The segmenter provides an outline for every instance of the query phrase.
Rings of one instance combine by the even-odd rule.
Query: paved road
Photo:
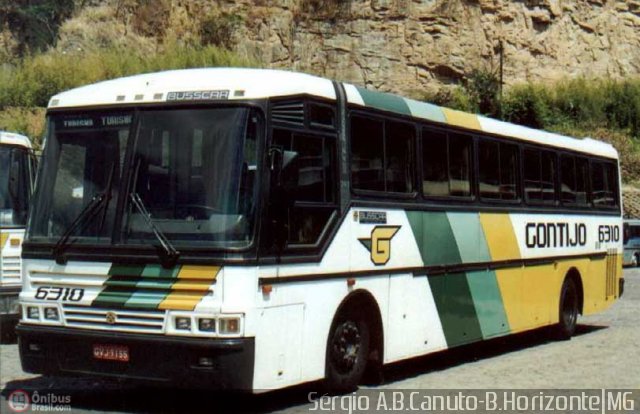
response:
[[[490,388],[611,388],[640,389],[640,279],[640,269],[625,269],[626,289],[623,298],[607,311],[597,315],[581,318],[576,336],[571,341],[557,342],[549,340],[542,330],[490,341],[393,365],[385,370],[385,383],[377,387],[363,387],[358,393],[366,393],[369,389]],[[15,389],[39,390],[41,396],[53,392],[57,395],[69,395],[72,412],[180,412],[193,411],[220,412],[259,412],[308,413],[312,405],[307,400],[308,392],[315,390],[313,385],[255,396],[161,389],[142,389],[111,382],[76,379],[51,379],[23,373],[20,368],[16,344],[0,345],[0,390],[3,408],[7,396]]]

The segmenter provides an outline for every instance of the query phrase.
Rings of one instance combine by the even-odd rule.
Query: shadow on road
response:
[[[390,365],[385,370],[385,383],[401,381],[431,372],[449,369],[467,363],[510,353],[556,341],[551,334],[548,327],[505,337],[501,337],[481,342],[463,346],[421,357],[415,358]],[[609,328],[608,326],[584,325],[578,324],[574,336],[576,337]]]
[[[313,391],[321,392],[320,383],[312,383],[259,395],[170,388],[157,388],[143,387],[117,381],[108,381],[85,378],[58,378],[38,377],[34,379],[11,381],[0,394],[6,400],[13,390],[24,390],[32,395],[36,391],[42,396],[52,393],[58,396],[70,396],[70,405],[74,412],[83,410],[94,411],[153,412],[259,413],[286,409],[307,403],[309,393]],[[407,379],[428,373],[452,368],[466,363],[519,351],[552,342],[547,328],[469,345],[390,365],[384,369],[385,384]],[[576,332],[577,337],[608,328],[606,326],[578,325]]]

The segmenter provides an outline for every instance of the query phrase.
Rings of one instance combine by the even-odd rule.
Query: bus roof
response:
[[[306,94],[334,100],[336,96],[332,81],[307,74],[278,70],[238,68],[200,68],[168,71],[138,75],[105,81],[63,92],[51,98],[48,108],[69,108],[80,107],[221,99],[253,99]],[[348,102],[355,105],[370,107],[440,123],[565,149],[617,159],[618,155],[614,147],[609,144],[589,138],[579,139],[525,127],[406,98],[391,94],[374,91],[344,83]]]
[[[3,131],[0,131],[0,144],[13,145],[22,146],[30,149],[32,146],[30,141],[28,137],[15,133]]]

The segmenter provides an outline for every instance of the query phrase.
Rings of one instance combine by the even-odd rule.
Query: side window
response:
[[[280,147],[285,151],[290,151],[294,153],[294,157],[288,165],[284,167],[282,179],[284,186],[287,190],[287,197],[292,204],[288,212],[289,233],[288,238],[289,244],[312,244],[317,241],[336,208],[335,199],[335,186],[336,180],[334,171],[335,137],[307,135],[286,130],[275,129],[273,133],[273,145]]]
[[[561,158],[561,200],[563,204],[575,204],[577,197],[576,193],[575,162],[575,157],[564,155]]]
[[[555,153],[531,148],[527,148],[523,151],[524,175],[524,183],[526,200],[533,204],[554,204],[556,200],[555,189],[556,163]]]
[[[519,195],[518,173],[519,167],[519,149],[517,145],[506,143],[500,143],[488,140],[480,140],[479,147],[479,178],[480,196],[486,199],[509,200],[519,200]]]
[[[383,121],[355,116],[351,118],[351,150],[352,154],[351,169],[352,184],[354,189],[362,190],[385,191],[384,174],[384,136]]]
[[[351,176],[353,189],[385,192],[408,193],[413,192],[415,130],[414,125],[395,121],[373,119],[360,116],[351,116]]]
[[[563,204],[571,204],[579,206],[587,206],[589,202],[588,195],[588,190],[589,164],[587,159],[583,157],[579,157],[571,155],[561,155],[561,200]]]
[[[591,163],[591,178],[592,198],[594,206],[599,207],[614,207],[618,205],[617,194],[617,178],[616,169],[613,164],[603,162],[595,161]]]
[[[410,124],[387,121],[385,127],[385,173],[386,191],[400,193],[410,193],[414,191],[413,185],[414,169],[413,171],[414,159],[414,154],[415,130],[414,126]]]
[[[423,175],[423,193],[427,196],[471,196],[471,183],[472,137],[459,134],[447,134],[429,130],[425,128],[422,135],[423,153],[422,161]]]

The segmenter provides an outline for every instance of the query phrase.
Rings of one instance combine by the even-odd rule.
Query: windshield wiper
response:
[[[102,205],[106,207],[111,199],[111,191],[114,173],[115,173],[115,163],[111,170],[106,188],[102,193],[96,194],[82,210],[64,233],[60,237],[53,249],[53,254],[57,263],[62,265],[66,264],[67,260],[64,254],[67,246],[71,244],[70,239],[71,235],[78,229],[84,229],[91,219],[97,215],[101,211]],[[103,221],[99,227],[97,234],[102,230]]]
[[[174,247],[167,237],[162,232],[154,222],[139,195],[135,192],[130,194],[130,197],[133,204],[142,216],[147,225],[152,231],[159,242],[161,246],[157,248],[163,267],[168,268],[174,267],[181,253],[174,248]]]

